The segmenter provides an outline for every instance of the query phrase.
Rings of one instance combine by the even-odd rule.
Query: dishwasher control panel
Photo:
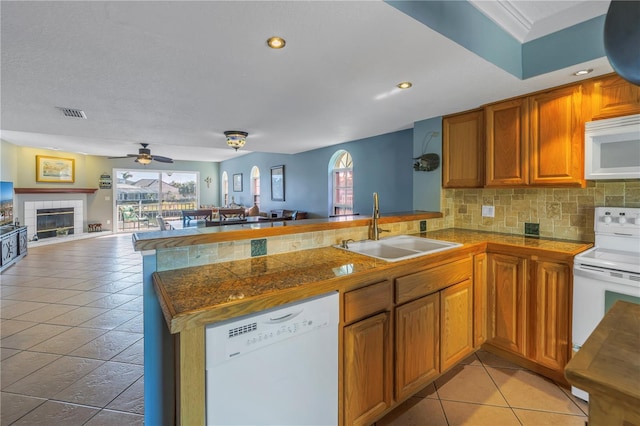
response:
[[[211,356],[218,362],[235,358],[256,350],[314,331],[328,327],[337,327],[339,321],[338,308],[338,293],[335,294],[287,305],[255,314],[212,325],[206,327],[206,336],[207,362],[209,362]]]

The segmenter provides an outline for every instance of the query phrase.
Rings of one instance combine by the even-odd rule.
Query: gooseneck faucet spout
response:
[[[373,212],[371,225],[369,229],[369,240],[379,240],[380,232],[388,232],[390,231],[380,228],[378,224],[379,220],[379,202],[378,195],[375,191],[373,194]]]

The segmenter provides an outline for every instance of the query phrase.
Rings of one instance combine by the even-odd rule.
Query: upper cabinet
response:
[[[585,186],[584,173],[584,121],[582,115],[582,85],[577,85],[570,86],[534,95],[528,98],[529,104],[530,148],[529,148],[530,184],[535,185],[564,186]]]
[[[640,113],[640,87],[632,84],[615,74],[606,77],[590,80],[591,108],[591,120],[585,120],[588,121],[602,119],[635,114]]]
[[[443,121],[443,188],[459,188],[482,187],[484,183],[484,115],[482,109],[472,111],[445,117]]]
[[[550,187],[584,187],[584,123],[588,121],[640,113],[640,88],[613,74],[488,105],[484,109],[443,117],[443,187],[448,188],[545,186]]]
[[[528,160],[528,104],[526,98],[520,98],[486,106],[485,111],[487,153],[486,162],[487,167],[486,182],[486,187],[501,186],[522,186],[528,183],[528,171],[529,167]]]

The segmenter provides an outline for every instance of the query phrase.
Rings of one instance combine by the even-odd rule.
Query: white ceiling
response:
[[[18,145],[56,148],[62,151],[114,156],[136,153],[140,142],[149,143],[153,154],[192,161],[220,161],[250,152],[295,153],[413,127],[413,122],[476,107],[485,103],[577,80],[571,73],[583,67],[595,68],[592,76],[613,71],[605,58],[522,81],[381,1],[343,1],[63,2],[1,2],[1,119],[2,139]],[[473,4],[518,39],[526,41],[606,13],[609,1],[519,1],[501,2],[473,0]],[[225,145],[224,130],[243,130],[249,132],[246,148],[236,153]],[[288,40],[285,50],[269,50],[264,41],[275,34]],[[87,114],[87,120],[64,117],[56,107],[80,108]],[[415,84],[411,90],[401,91],[394,86],[405,79]]]

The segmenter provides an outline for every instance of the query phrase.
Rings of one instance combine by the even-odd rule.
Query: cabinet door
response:
[[[573,85],[568,87],[530,96],[530,128],[531,132],[530,147],[530,184],[541,185],[584,186],[584,130],[582,116],[582,85]]]
[[[484,115],[482,109],[443,118],[443,188],[461,188],[482,187],[484,182]]]
[[[531,311],[532,315],[531,328],[531,345],[530,358],[540,364],[562,373],[568,360],[570,348],[569,335],[571,304],[569,299],[570,291],[570,271],[568,265],[545,261],[534,261],[532,265],[532,302]]]
[[[489,254],[489,283],[492,287],[491,292],[493,299],[491,303],[494,310],[492,314],[492,337],[491,341],[493,345],[523,356],[526,354],[526,338],[527,300],[527,278],[526,273],[527,259],[509,255],[497,254]]]
[[[362,320],[344,328],[344,419],[344,425],[357,425],[370,423],[391,404],[392,396],[392,368],[390,322],[390,312],[384,312],[366,319]]]
[[[441,368],[443,371],[456,364],[468,355],[473,352],[473,298],[472,281],[468,279],[467,280],[440,291],[441,315]]]
[[[474,299],[473,304],[474,326],[473,325],[474,335],[474,347],[480,347],[488,338],[488,322],[489,318],[487,282],[487,255],[483,253],[474,256],[473,294]]]
[[[435,293],[396,308],[396,346],[395,350],[396,366],[396,398],[401,399],[414,393],[438,375],[440,371],[439,364],[439,328],[440,309],[439,292]]]
[[[592,120],[610,118],[640,113],[640,87],[628,82],[615,74],[603,78],[594,80],[591,94]]]
[[[528,184],[528,103],[526,98],[520,98],[487,106],[485,110],[487,154],[487,161],[486,186],[520,186]]]

